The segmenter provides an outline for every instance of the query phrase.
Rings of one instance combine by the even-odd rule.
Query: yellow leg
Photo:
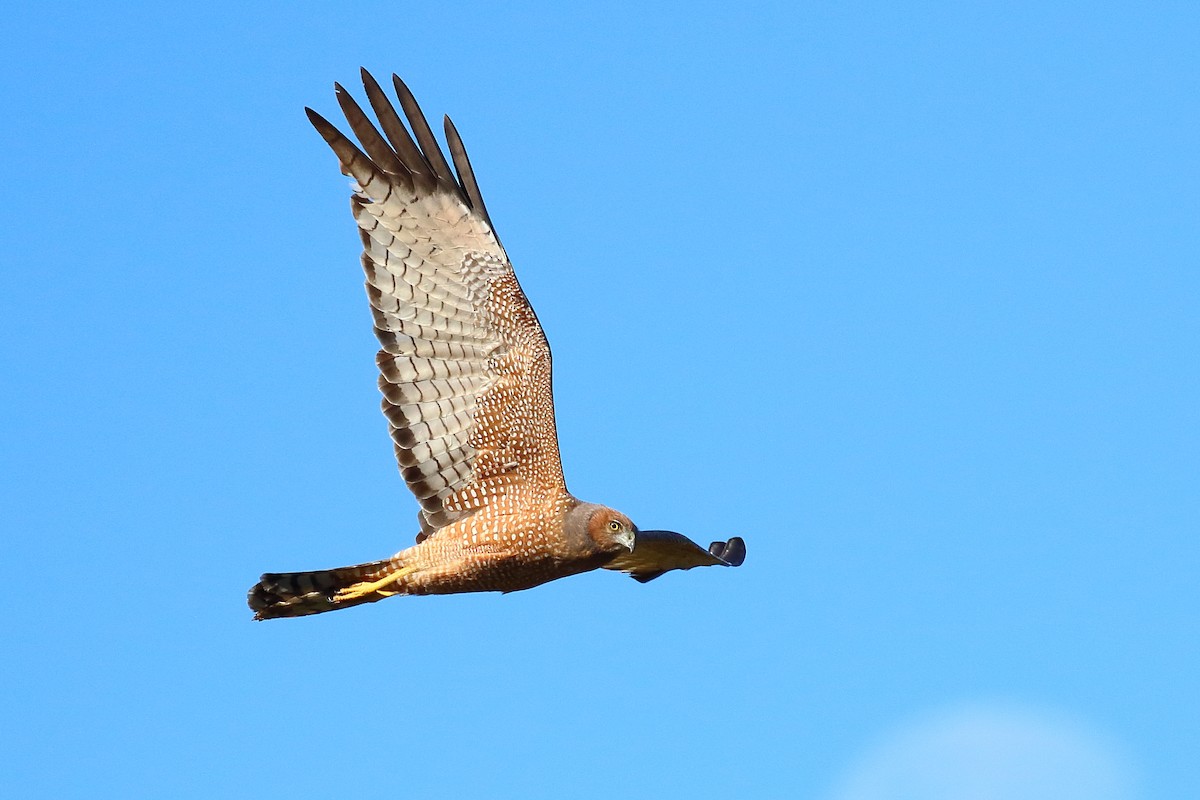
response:
[[[415,571],[416,567],[405,567],[397,570],[376,581],[358,583],[344,589],[339,590],[334,596],[334,602],[339,603],[361,599],[372,594],[378,594],[384,596],[391,596],[399,593],[398,589],[388,588],[405,576]]]

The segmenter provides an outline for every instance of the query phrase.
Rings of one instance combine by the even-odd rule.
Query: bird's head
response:
[[[637,528],[626,515],[605,506],[587,503],[582,503],[567,514],[566,527],[567,537],[574,545],[595,551],[611,553],[624,552],[633,552]]]

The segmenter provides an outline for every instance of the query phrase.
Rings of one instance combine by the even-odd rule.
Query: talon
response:
[[[415,571],[415,567],[406,567],[397,570],[376,581],[360,583],[340,590],[333,596],[333,602],[340,603],[359,599],[372,594],[379,594],[386,597],[401,593],[399,589],[390,589],[385,588],[396,583],[405,576]]]

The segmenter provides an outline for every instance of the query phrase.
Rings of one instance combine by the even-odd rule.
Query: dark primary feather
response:
[[[411,174],[391,147],[368,118],[354,99],[340,84],[335,83],[335,92],[336,98],[351,128],[368,156],[383,170],[410,178]]]
[[[420,175],[432,179],[436,176],[400,118],[390,100],[371,74],[363,68],[362,77],[367,96],[385,135],[408,171],[414,175]]]
[[[374,182],[387,182],[384,173],[352,142],[315,110],[306,107],[305,111],[310,121],[337,156],[344,173],[353,177],[366,189]]]
[[[481,216],[491,225],[491,221],[462,140],[449,116],[445,116],[444,121],[445,134],[453,162],[459,178],[460,183],[474,211]]]
[[[425,158],[437,177],[453,185],[458,185],[429,125],[415,98],[399,76],[393,74],[393,83],[409,124]]]

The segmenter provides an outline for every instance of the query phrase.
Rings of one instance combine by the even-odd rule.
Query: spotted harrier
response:
[[[306,108],[309,119],[335,153],[343,173],[353,180],[351,206],[363,246],[362,263],[379,349],[377,356],[382,404],[403,478],[420,505],[416,544],[387,559],[329,570],[264,574],[247,596],[256,619],[310,615],[373,602],[392,596],[519,590],[598,568],[622,571],[645,583],[670,570],[709,565],[739,566],[745,557],[745,544],[738,536],[705,549],[677,532],[638,529],[626,515],[602,505],[579,501],[567,491],[559,455],[551,382],[551,353],[544,334],[496,234],[458,132],[448,117],[443,120],[453,171],[411,92],[397,76],[392,78],[407,127],[376,80],[363,69],[363,82],[378,128],[342,86],[334,84],[338,102],[361,149],[315,111]]]

